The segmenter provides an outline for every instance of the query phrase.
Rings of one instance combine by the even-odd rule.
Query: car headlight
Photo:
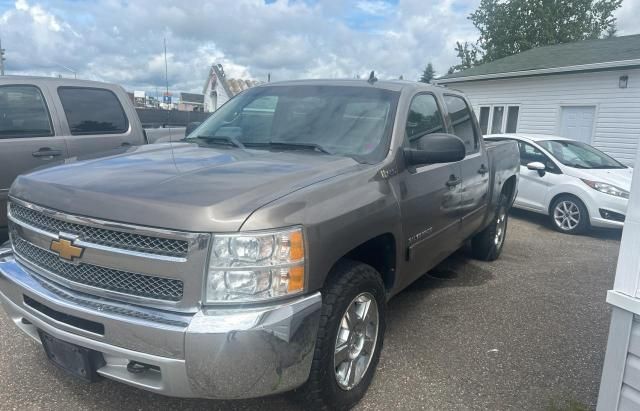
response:
[[[593,181],[585,179],[581,179],[583,182],[592,188],[603,193],[627,199],[629,198],[629,192],[625,190],[610,184],[601,182]]]
[[[228,301],[240,302],[257,301],[275,298],[303,292],[305,283],[304,246],[302,228],[297,227],[277,231],[213,235],[205,291],[205,303],[216,303]]]

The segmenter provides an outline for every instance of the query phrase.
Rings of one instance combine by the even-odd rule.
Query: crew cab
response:
[[[134,108],[125,91],[120,86],[99,82],[70,79],[22,76],[1,76],[0,81],[0,243],[4,242],[7,227],[6,206],[9,187],[18,174],[69,158],[89,155],[123,147],[146,144],[146,137]]]
[[[517,192],[519,157],[515,142],[485,143],[468,100],[459,92],[418,82],[369,80],[293,81],[256,86],[238,95],[213,114],[182,142],[131,147],[126,153],[87,161],[75,161],[18,177],[9,192],[10,249],[0,253],[0,302],[16,325],[44,347],[49,359],[70,373],[90,381],[105,377],[168,396],[230,399],[263,396],[295,389],[307,408],[343,409],[352,406],[367,392],[380,356],[385,330],[387,301],[470,240],[474,257],[489,261],[499,257],[505,241],[509,209]]]

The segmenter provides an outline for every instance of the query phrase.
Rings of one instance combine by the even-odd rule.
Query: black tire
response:
[[[500,256],[506,237],[510,204],[509,196],[501,192],[496,212],[491,221],[490,225],[474,236],[471,241],[472,247],[472,253],[474,258],[485,261],[494,261]]]
[[[590,227],[588,210],[582,201],[576,196],[568,194],[564,194],[557,197],[553,202],[550,208],[549,216],[553,227],[558,231],[563,233],[575,235],[585,233]],[[571,219],[562,218],[562,215],[571,215]],[[576,215],[573,210],[578,210]],[[577,217],[578,222],[574,223]]]
[[[351,260],[345,260],[338,263],[332,272],[322,293],[323,302],[318,334],[309,379],[297,392],[298,399],[302,402],[305,409],[322,410],[346,410],[354,406],[365,394],[373,378],[380,357],[385,329],[386,296],[384,286],[380,274],[371,266]],[[375,344],[366,370],[358,384],[347,390],[339,385],[334,364],[334,356],[339,328],[343,317],[353,301],[363,293],[372,296],[378,308],[378,329],[376,337],[371,339]]]

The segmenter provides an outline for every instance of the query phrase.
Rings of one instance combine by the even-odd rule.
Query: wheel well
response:
[[[385,288],[389,289],[393,286],[395,281],[396,261],[396,245],[394,235],[387,233],[373,238],[358,246],[347,253],[343,258],[354,260],[370,265],[378,271],[382,277]]]
[[[509,199],[509,203],[507,204],[511,205],[512,204],[514,199],[515,199],[516,189],[516,177],[514,176],[510,176],[505,182],[502,189],[502,192],[507,195]]]

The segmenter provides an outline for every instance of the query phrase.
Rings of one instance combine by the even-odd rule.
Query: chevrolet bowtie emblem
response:
[[[72,262],[74,258],[79,258],[82,256],[84,249],[81,247],[74,246],[71,241],[64,239],[60,239],[58,240],[53,240],[50,245],[50,250],[56,252],[59,256],[61,258]]]

